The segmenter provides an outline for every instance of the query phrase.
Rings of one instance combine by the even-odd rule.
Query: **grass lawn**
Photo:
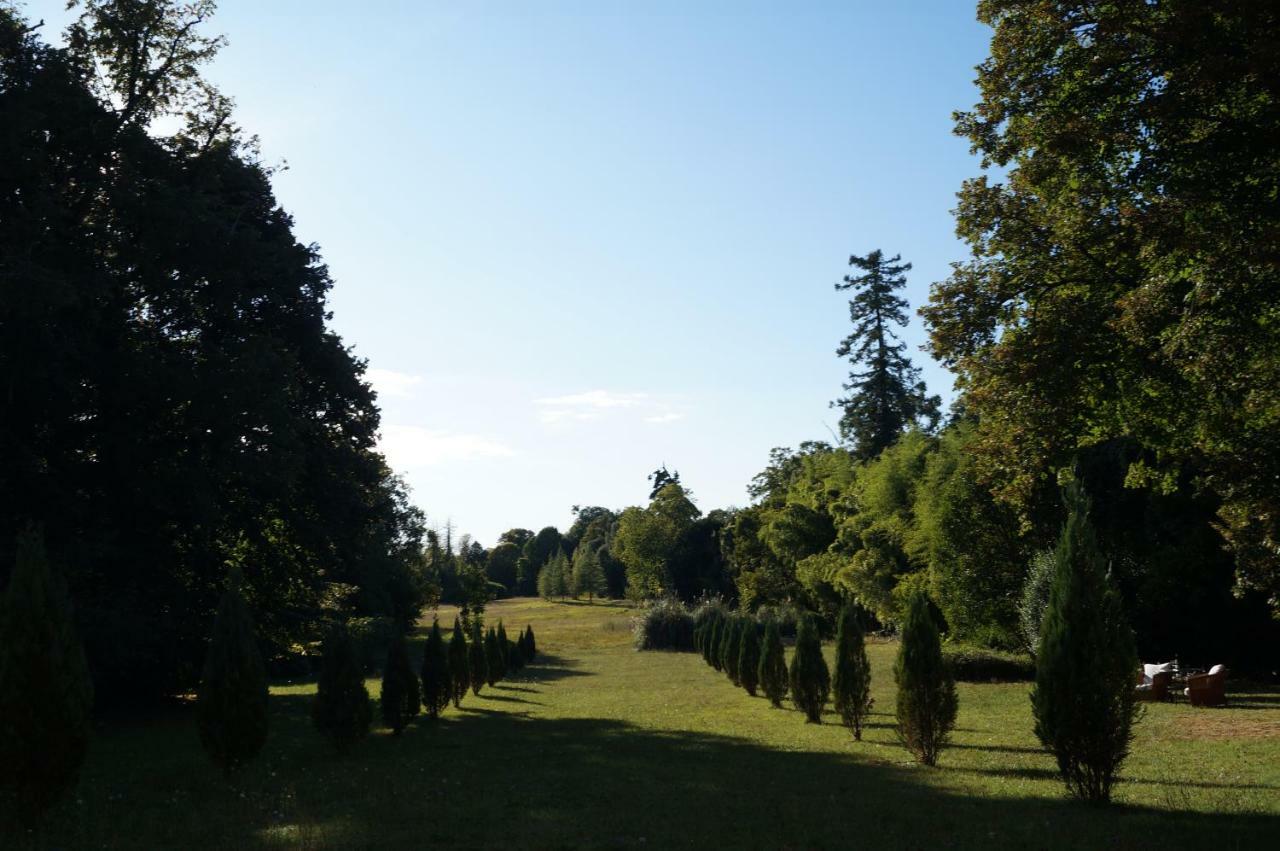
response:
[[[79,788],[38,833],[0,835],[0,846],[174,848],[233,847],[639,847],[776,848],[847,847],[1280,848],[1280,692],[1236,689],[1227,709],[1193,709],[1183,702],[1150,706],[1111,808],[1094,808],[1066,800],[1053,763],[1033,738],[1026,684],[961,685],[958,729],[937,770],[914,766],[892,735],[892,644],[871,644],[875,714],[861,744],[839,724],[805,725],[799,713],[750,698],[690,653],[635,653],[630,647],[629,608],[515,599],[491,605],[489,619],[503,618],[513,639],[524,624],[533,624],[541,653],[517,678],[469,698],[434,724],[421,719],[398,738],[379,728],[344,757],[336,755],[311,727],[308,712],[313,683],[273,686],[271,736],[261,757],[229,782],[204,757],[191,713],[99,726]]]

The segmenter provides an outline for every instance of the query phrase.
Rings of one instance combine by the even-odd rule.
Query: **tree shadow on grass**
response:
[[[1148,785],[1176,787],[1191,787],[1208,789],[1261,790],[1273,790],[1280,791],[1280,786],[1264,784],[1207,782],[1189,779],[1155,779],[1125,774],[1122,770],[1119,782],[1123,784]],[[992,776],[1015,777],[1025,779],[1058,781],[1060,775],[1052,769],[1028,767],[1013,767],[1000,769],[969,767],[948,769],[959,772]]]

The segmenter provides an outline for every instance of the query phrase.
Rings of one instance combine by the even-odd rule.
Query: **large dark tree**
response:
[[[250,613],[242,593],[243,578],[239,570],[233,568],[215,618],[198,694],[197,707],[201,741],[212,759],[228,773],[257,755],[267,740],[269,692],[265,666]]]
[[[30,517],[45,526],[51,557],[67,567],[67,580],[95,682],[102,697],[143,698],[194,687],[228,563],[245,566],[246,593],[254,600],[260,634],[269,648],[282,650],[311,638],[326,606],[341,605],[353,613],[411,619],[428,591],[416,577],[421,519],[374,449],[380,417],[361,362],[327,326],[330,277],[314,246],[299,241],[271,189],[271,173],[230,119],[229,103],[199,77],[198,68],[222,43],[200,33],[212,2],[86,0],[64,50],[50,48],[5,4],[0,11],[0,372],[3,382],[0,447],[0,574],[8,574],[14,532]],[[152,128],[176,126],[174,134],[157,138]]]
[[[900,254],[887,259],[878,248],[864,257],[852,255],[848,264],[861,270],[861,274],[846,275],[836,290],[854,290],[849,304],[850,318],[854,328],[837,349],[837,354],[848,359],[854,367],[844,388],[850,395],[831,403],[843,410],[840,427],[842,438],[853,445],[855,453],[862,459],[875,458],[911,425],[922,425],[930,429],[936,426],[939,415],[940,398],[929,396],[916,368],[905,354],[906,344],[899,339],[896,328],[906,326],[908,303],[895,292],[905,285],[905,273],[911,269],[911,263],[900,264]]]

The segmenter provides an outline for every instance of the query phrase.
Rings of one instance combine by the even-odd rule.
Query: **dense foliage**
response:
[[[461,625],[461,618],[455,618],[448,647],[449,673],[451,684],[451,698],[455,708],[460,707],[461,702],[465,697],[471,681],[470,672],[470,654],[464,630]]]
[[[692,651],[694,647],[694,621],[692,613],[675,597],[665,597],[649,603],[633,622],[634,647],[638,650],[669,650]]]
[[[789,674],[789,682],[792,700],[803,714],[807,723],[821,723],[821,718],[830,690],[829,670],[823,657],[817,627],[813,617],[807,616],[800,621],[794,653]]]
[[[788,690],[788,675],[780,631],[777,622],[770,620],[766,622],[758,676],[759,686],[774,708],[780,708]]]
[[[738,682],[750,696],[755,696],[760,681],[759,672],[761,657],[760,636],[756,622],[749,618],[744,618],[740,636],[737,663]]]
[[[921,764],[934,766],[954,727],[958,706],[954,676],[942,654],[939,634],[925,596],[917,593],[909,603],[894,671],[897,686],[896,709],[897,733],[901,741]]]
[[[380,705],[383,722],[394,734],[399,735],[412,718],[420,714],[421,700],[418,679],[412,668],[407,649],[407,644],[403,636],[397,636],[390,646],[384,666],[380,689]]]
[[[838,623],[835,652],[835,668],[832,685],[835,708],[845,726],[851,729],[856,740],[861,740],[864,721],[869,714],[872,704],[870,693],[870,664],[866,653],[864,637],[857,608],[847,604],[841,611]]]
[[[367,734],[372,718],[372,712],[369,695],[364,683],[364,673],[358,658],[356,644],[348,629],[343,624],[334,624],[327,632],[322,647],[322,663],[312,707],[312,719],[317,729],[331,740],[338,751],[344,751]]]
[[[213,761],[229,773],[258,754],[267,738],[269,693],[265,664],[256,637],[253,622],[241,592],[243,578],[238,569],[233,568],[215,618],[197,697],[197,715],[202,744]]]
[[[429,718],[435,720],[448,705],[453,695],[453,683],[449,650],[446,646],[437,620],[433,620],[433,624],[424,646],[421,673],[421,690],[423,707]]]

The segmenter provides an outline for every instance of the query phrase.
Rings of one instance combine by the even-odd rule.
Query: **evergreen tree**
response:
[[[740,616],[734,615],[729,618],[721,634],[719,652],[722,670],[735,685],[737,685],[737,641]]]
[[[934,766],[954,726],[957,710],[957,696],[953,674],[942,655],[940,637],[929,608],[927,597],[919,592],[911,596],[902,629],[902,636],[894,670],[897,687],[897,735],[921,764]]]
[[[844,410],[840,425],[842,439],[852,442],[856,456],[864,460],[875,458],[909,427],[923,421],[930,430],[936,426],[939,415],[940,397],[928,395],[919,371],[905,354],[906,344],[899,339],[893,326],[904,327],[907,323],[907,301],[894,293],[905,285],[905,273],[911,269],[911,263],[899,264],[901,257],[886,258],[878,248],[864,257],[851,256],[848,264],[862,270],[863,274],[845,276],[843,282],[835,285],[837,290],[855,290],[848,309],[855,330],[838,346],[837,355],[848,358],[855,368],[843,388],[851,394],[831,404]]]
[[[424,647],[423,661],[421,670],[422,702],[429,718],[436,719],[447,706],[452,696],[453,688],[449,654],[443,639],[438,620],[433,620],[433,625]]]
[[[381,682],[380,701],[383,723],[398,736],[411,718],[417,715],[420,710],[420,695],[417,679],[414,675],[403,635],[397,635],[389,647]]]
[[[487,648],[479,621],[475,620],[472,625],[472,631],[468,646],[468,667],[471,689],[477,697],[488,678]]]
[[[505,673],[503,659],[502,647],[499,643],[495,628],[490,626],[485,636],[485,642],[486,682],[491,688],[503,679]]]
[[[1035,731],[1043,746],[1053,753],[1069,792],[1076,797],[1095,803],[1107,803],[1119,769],[1128,754],[1139,709],[1135,701],[1132,672],[1138,667],[1133,635],[1124,617],[1120,597],[1112,583],[1089,518],[1089,504],[1077,483],[1067,488],[1068,517],[1055,552],[1055,569],[1048,607],[1041,624],[1039,645],[1036,655],[1036,681],[1032,694]]]
[[[508,638],[502,621],[500,619],[497,629],[497,636],[498,646],[501,653],[502,669],[502,675],[499,679],[505,679],[509,674],[515,670],[512,659],[511,648],[511,643]]]
[[[585,593],[588,597],[589,603],[593,601],[595,596],[604,594],[607,589],[606,579],[599,555],[598,547],[589,542],[579,546],[574,555],[572,573],[572,592],[575,599]]]
[[[739,644],[738,671],[739,682],[749,695],[754,697],[759,683],[759,668],[761,657],[761,648],[757,626],[754,620],[744,617]]]
[[[467,641],[459,619],[455,618],[448,649],[450,678],[451,682],[451,698],[455,708],[459,708],[462,700],[470,686],[470,655]]]
[[[770,618],[766,625],[764,640],[759,666],[758,681],[760,687],[774,708],[780,708],[788,690],[788,675],[780,630],[775,619]]]
[[[526,627],[526,659],[530,661],[536,659],[537,651],[536,640],[533,628],[530,625]]]
[[[265,742],[267,734],[269,694],[265,664],[254,634],[253,622],[241,591],[243,576],[238,568],[233,568],[216,614],[198,695],[197,709],[201,741],[207,753],[227,773],[256,756]]]
[[[728,623],[727,618],[716,618],[711,623],[704,650],[704,656],[709,664],[718,672],[723,671],[723,664],[720,652],[723,631]]]
[[[793,702],[805,715],[807,723],[821,723],[822,712],[828,697],[830,685],[828,668],[822,654],[817,627],[811,615],[804,615],[799,619],[795,649],[790,671],[790,686]]]
[[[869,714],[873,701],[870,694],[870,666],[866,653],[864,635],[859,621],[857,607],[847,604],[840,613],[836,641],[836,656],[833,683],[833,693],[835,707],[845,725],[851,728],[856,740],[860,740],[864,720]]]
[[[15,561],[0,608],[0,787],[15,794],[19,818],[32,823],[75,784],[87,747],[93,691],[82,647],[74,629],[70,603],[63,581],[47,560],[42,534],[31,527],[17,535]]]
[[[525,664],[523,656],[523,645],[519,640],[511,641],[509,639],[508,646],[509,665],[508,674],[516,673],[522,670]]]
[[[345,625],[336,623],[330,629],[322,645],[322,662],[315,698],[312,705],[312,718],[317,730],[330,738],[340,752],[367,734],[372,716],[369,695],[364,683],[364,677],[355,640]]]

